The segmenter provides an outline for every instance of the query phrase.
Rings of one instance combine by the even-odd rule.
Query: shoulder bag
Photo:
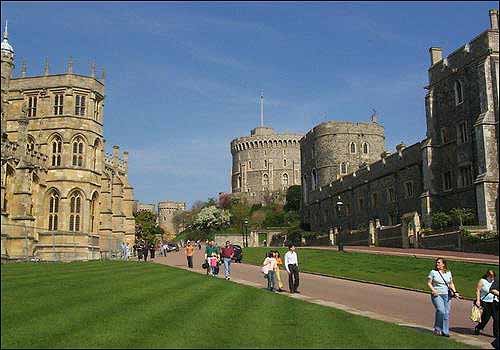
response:
[[[456,298],[456,293],[451,289],[441,273],[440,272],[438,269],[437,271],[441,277],[448,289],[448,295],[449,299],[454,298]]]

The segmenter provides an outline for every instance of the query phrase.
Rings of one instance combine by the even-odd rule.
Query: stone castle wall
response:
[[[231,179],[232,193],[238,193],[245,196],[250,203],[263,203],[268,196],[283,193],[289,187],[293,185],[300,185],[300,148],[299,141],[303,135],[297,134],[277,133],[271,128],[259,127],[252,130],[250,136],[242,137],[235,139],[231,142],[232,166],[232,174]]]

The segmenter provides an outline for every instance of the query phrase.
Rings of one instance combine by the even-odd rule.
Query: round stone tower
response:
[[[272,128],[262,126],[251,130],[250,136],[240,137],[231,141],[232,165],[232,174],[231,179],[232,193],[240,193],[246,197],[249,203],[263,203],[269,195],[275,195],[286,191],[291,185],[300,185],[300,145],[299,141],[304,135],[291,133],[276,133]]]
[[[338,121],[329,121],[318,125],[311,130],[307,134],[301,141],[301,162],[302,182],[304,194],[308,192],[329,184],[344,175],[354,172],[365,164],[370,164],[380,159],[380,155],[384,152],[385,135],[383,127],[377,123],[374,115],[370,123],[357,123]]]

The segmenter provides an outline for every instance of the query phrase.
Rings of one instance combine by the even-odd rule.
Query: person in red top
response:
[[[234,255],[234,247],[232,246],[230,241],[226,241],[226,245],[221,250],[221,255],[224,265],[224,275],[226,279],[226,280],[230,280],[231,266],[231,262]]]

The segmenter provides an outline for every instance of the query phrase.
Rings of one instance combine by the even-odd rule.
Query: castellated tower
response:
[[[168,239],[172,239],[179,233],[175,226],[173,222],[173,218],[176,212],[186,210],[186,202],[167,201],[163,201],[158,203],[158,222],[159,226],[163,229]]]
[[[98,259],[114,250],[124,241],[133,244],[135,233],[135,225],[133,215],[133,190],[128,181],[128,153],[124,151],[121,160],[118,146],[114,146],[112,155],[105,154],[104,125],[104,76],[97,78],[95,64],[92,64],[90,76],[73,73],[73,61],[69,60],[66,72],[61,74],[50,74],[47,59],[42,74],[28,77],[23,63],[20,77],[11,77],[14,64],[14,52],[5,31],[2,47],[2,196],[2,260],[17,260],[33,256],[49,261]],[[20,226],[24,229],[22,233],[16,232]]]
[[[251,204],[264,202],[268,196],[286,192],[289,186],[301,184],[300,159],[300,150],[299,141],[304,135],[288,133],[276,133],[272,128],[260,126],[252,130],[250,136],[237,138],[231,141],[232,165],[232,193],[244,195]]]
[[[370,164],[378,160],[384,151],[385,136],[383,127],[376,122],[376,117],[372,115],[372,121],[368,123],[357,123],[338,121],[329,121],[318,125],[308,132],[299,144],[301,148],[303,193],[313,191],[317,188],[328,185],[342,176],[354,172],[365,164]]]

